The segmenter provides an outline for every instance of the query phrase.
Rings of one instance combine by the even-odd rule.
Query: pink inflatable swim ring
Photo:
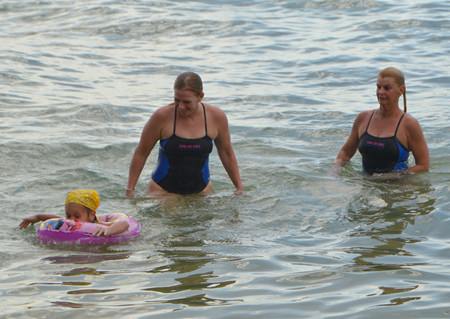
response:
[[[102,215],[101,218],[106,220],[113,219],[120,217],[124,218],[128,221],[129,227],[125,232],[109,236],[96,236],[94,233],[100,224],[85,222],[78,222],[62,218],[57,218],[49,219],[40,223],[36,228],[37,237],[43,244],[70,244],[93,245],[103,245],[123,243],[140,236],[141,226],[133,217],[119,213],[114,214],[110,214]]]

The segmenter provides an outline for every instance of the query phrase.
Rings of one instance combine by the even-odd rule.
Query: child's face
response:
[[[92,222],[93,216],[92,217],[93,213],[90,210],[83,206],[79,204],[74,203],[70,203],[65,206],[66,219],[70,219],[75,221],[86,222]]]

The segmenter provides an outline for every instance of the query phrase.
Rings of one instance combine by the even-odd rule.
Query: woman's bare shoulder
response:
[[[357,119],[358,118],[364,119],[369,117],[377,110],[371,109],[370,110],[366,110],[361,112],[357,115]]]
[[[375,111],[375,110],[370,109],[372,110],[366,110],[359,113],[358,114],[355,118],[354,123],[358,125],[365,123],[367,123],[372,115]]]
[[[152,113],[151,117],[159,120],[163,120],[167,118],[173,117],[174,107],[174,105],[173,104],[169,104],[158,108]]]
[[[224,114],[223,110],[220,107],[210,104],[203,103],[203,104],[206,108],[207,111],[213,114]]]
[[[405,126],[407,130],[415,130],[421,127],[417,119],[410,114],[408,113],[406,113],[403,120]]]
[[[412,115],[409,113],[405,113],[404,117],[404,121],[406,122],[413,123],[418,123],[417,119]]]
[[[226,115],[225,111],[221,110],[223,109],[215,105],[207,104],[203,104],[206,106],[207,112],[213,116],[218,117],[226,117]]]
[[[208,116],[216,122],[226,121],[227,119],[225,112],[220,108],[220,107],[209,104],[206,104],[204,103]]]

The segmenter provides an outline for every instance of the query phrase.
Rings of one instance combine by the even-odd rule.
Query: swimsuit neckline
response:
[[[363,135],[365,134],[373,138],[380,139],[390,139],[394,138],[398,139],[396,135],[388,136],[389,137],[384,137],[376,136],[371,134],[367,131],[366,130],[363,134]]]
[[[371,134],[366,131],[361,135],[361,139],[364,135],[370,136],[369,137],[380,140],[387,139],[392,139],[394,140],[407,151],[409,152],[410,150],[400,141],[396,135],[395,135],[388,137],[381,137],[375,136]]]
[[[212,140],[211,136],[205,135],[201,137],[195,138],[190,138],[179,136],[175,134],[172,134],[171,136],[164,138],[159,139],[162,141],[165,141],[171,138],[178,138],[184,140],[191,141],[200,140],[205,138],[209,138],[207,139]]]

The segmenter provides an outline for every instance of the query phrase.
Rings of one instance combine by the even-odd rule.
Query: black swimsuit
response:
[[[358,149],[362,156],[363,170],[369,174],[377,173],[398,172],[403,171],[408,169],[408,164],[409,150],[404,146],[401,143],[396,137],[399,126],[405,114],[403,114],[398,122],[394,135],[390,137],[377,137],[368,133],[369,126],[375,111],[374,111],[370,118],[365,131],[360,138],[359,146]]]
[[[173,133],[170,137],[160,140],[160,148],[158,160],[158,164],[152,175],[152,179],[165,190],[170,193],[187,194],[199,193],[209,184],[209,155],[212,151],[213,147],[213,143],[211,138],[207,134],[206,112],[205,107],[202,102],[205,124],[205,136],[193,139],[180,137],[175,134],[176,128],[177,107],[175,107]]]

